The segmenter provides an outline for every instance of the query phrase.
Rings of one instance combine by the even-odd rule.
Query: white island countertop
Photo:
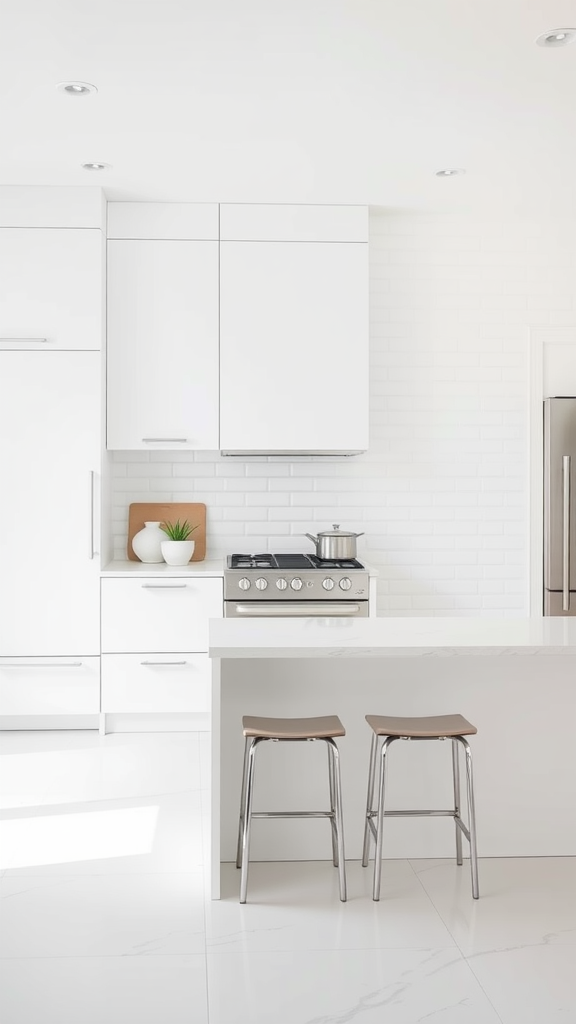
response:
[[[211,619],[209,625],[209,653],[212,658],[353,658],[423,656],[427,657],[485,655],[527,655],[531,656],[576,653],[576,620],[568,617],[503,619],[477,618],[382,617],[361,619],[328,618],[276,619]]]

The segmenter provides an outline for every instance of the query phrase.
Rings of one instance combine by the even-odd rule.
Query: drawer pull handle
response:
[[[187,442],[187,438],[160,437],[153,437],[149,438],[142,438],[142,443],[175,443],[184,444]]]
[[[188,587],[187,586],[186,582],[181,584],[143,584],[141,585],[143,589],[157,589],[161,590],[174,589],[180,589]]]
[[[48,339],[46,338],[8,338],[2,337],[0,340],[1,343],[47,343]]]
[[[185,665],[188,663],[184,660],[178,661],[151,661],[147,660],[140,663],[143,666],[178,666]]]
[[[71,668],[78,668],[82,666],[83,662],[79,661],[77,662],[55,663],[36,663],[14,662],[0,662],[0,668],[23,668],[34,669]]]

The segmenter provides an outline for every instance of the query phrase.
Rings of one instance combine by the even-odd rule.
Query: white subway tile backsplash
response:
[[[528,524],[527,495],[529,331],[535,324],[572,325],[576,324],[576,238],[569,222],[534,218],[486,219],[460,214],[373,213],[370,225],[371,451],[352,459],[229,459],[216,452],[112,452],[113,525],[116,553],[122,557],[126,545],[127,507],[131,501],[162,500],[203,501],[208,506],[208,554],[215,556],[242,549],[309,550],[303,535],[336,522],[349,529],[367,532],[358,547],[380,571],[379,609],[382,614],[423,615],[526,615],[528,586]]]

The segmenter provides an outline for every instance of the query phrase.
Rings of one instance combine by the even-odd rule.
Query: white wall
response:
[[[114,453],[113,508],[116,557],[124,558],[129,501],[197,500],[208,505],[208,556],[251,550],[312,550],[302,535],[340,522],[344,528],[367,531],[358,550],[380,569],[379,613],[411,615],[528,614],[529,407],[530,331],[534,326],[576,326],[576,234],[569,223],[535,220],[490,221],[471,217],[374,212],[371,218],[371,446],[368,454],[350,459],[279,461],[226,459],[215,453]],[[344,370],[353,386],[353,368]]]

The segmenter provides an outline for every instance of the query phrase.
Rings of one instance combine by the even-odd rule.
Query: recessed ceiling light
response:
[[[436,176],[441,177],[450,177],[465,174],[465,170],[460,168],[454,168],[450,169],[445,169],[439,170],[435,172]]]
[[[559,28],[547,32],[539,36],[536,40],[537,45],[544,47],[553,47],[564,46],[574,41],[576,34],[576,29],[572,28]]]
[[[100,171],[104,170],[111,169],[111,165],[106,163],[96,162],[88,162],[81,165],[84,170],[91,171]]]
[[[71,96],[80,96],[99,92],[96,86],[89,83],[77,81],[59,83],[56,88],[61,92]]]

